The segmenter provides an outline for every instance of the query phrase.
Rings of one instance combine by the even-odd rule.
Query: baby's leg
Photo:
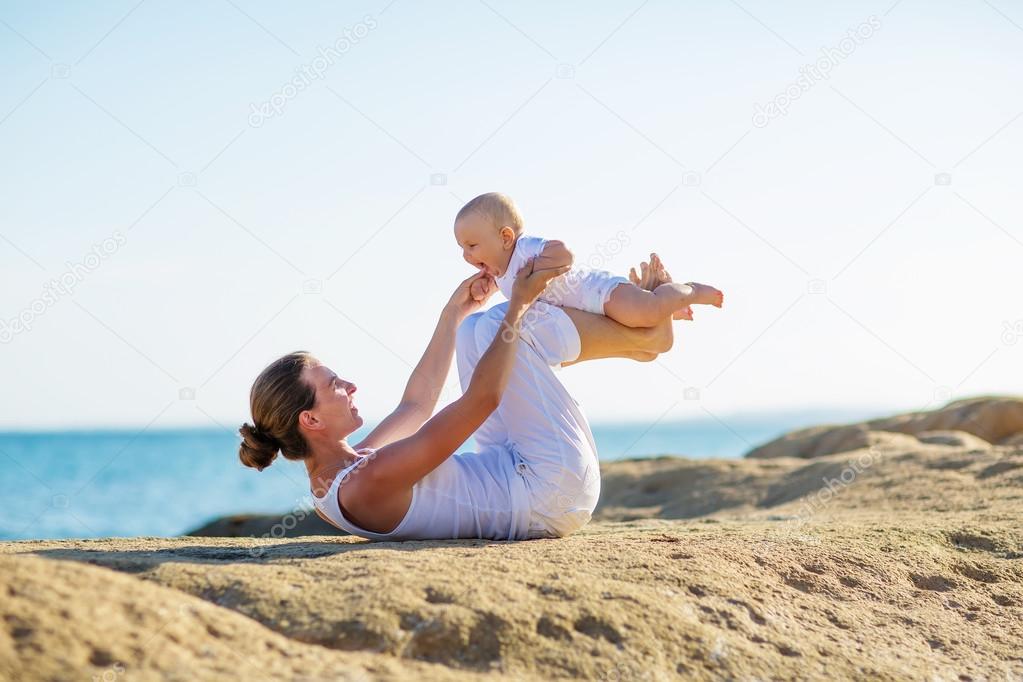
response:
[[[651,327],[658,321],[670,316],[679,306],[671,306],[668,297],[658,297],[653,291],[646,291],[633,284],[623,284],[615,287],[604,306],[604,312],[606,316],[628,327]]]
[[[696,283],[683,284],[670,282],[659,285],[652,291],[646,291],[633,284],[622,284],[615,288],[604,307],[604,311],[607,316],[626,326],[633,327],[642,327],[653,326],[668,316],[672,316],[676,319],[692,319],[691,304],[707,304],[721,307],[723,295],[720,291],[712,287]]]
[[[604,306],[605,315],[628,327],[651,327],[687,307],[685,285],[671,283],[659,285],[654,291],[646,291],[633,284],[621,284],[614,289]]]

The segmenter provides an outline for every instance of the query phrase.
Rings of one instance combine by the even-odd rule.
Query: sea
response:
[[[181,535],[219,517],[239,513],[279,513],[310,506],[304,464],[280,458],[262,472],[242,466],[237,457],[238,436],[227,429],[200,429],[162,430],[90,430],[19,432],[0,432],[0,540],[150,536],[165,537]],[[591,425],[602,461],[669,455],[693,458],[738,458],[753,448],[793,429],[820,424],[859,420],[869,415],[847,411],[816,411],[659,423],[597,423]]]

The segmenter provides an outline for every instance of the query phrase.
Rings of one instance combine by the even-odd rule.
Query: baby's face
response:
[[[508,266],[515,240],[514,232],[509,228],[502,229],[485,216],[477,213],[471,213],[455,223],[454,229],[456,240],[463,251],[463,257],[466,262],[493,277],[498,277],[503,275]]]

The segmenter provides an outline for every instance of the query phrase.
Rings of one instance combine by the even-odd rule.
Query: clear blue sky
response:
[[[0,428],[237,423],[246,417],[250,382],[269,360],[292,349],[307,348],[360,387],[362,412],[374,420],[392,407],[452,287],[468,274],[449,229],[461,201],[497,189],[517,199],[531,232],[564,240],[584,259],[625,232],[630,243],[605,266],[622,273],[652,249],[661,253],[676,278],[713,283],[726,292],[725,310],[698,310],[696,322],[678,325],[678,347],[655,364],[604,361],[570,369],[561,375],[595,419],[667,420],[773,410],[833,407],[925,407],[961,394],[1019,392],[1023,359],[1023,223],[1019,195],[1023,133],[1023,8],[1005,1],[839,3],[509,2],[503,1],[302,3],[127,1],[95,4],[0,2],[0,338]],[[784,114],[754,124],[754,113],[790,89],[794,95]],[[819,79],[806,68],[831,54],[830,75]],[[47,281],[74,281],[73,291],[47,295]],[[316,60],[329,45],[341,48],[331,64]],[[285,91],[295,74],[306,74],[307,88]],[[842,43],[848,32],[865,26],[869,37]],[[267,100],[279,104],[273,115],[253,116]]]

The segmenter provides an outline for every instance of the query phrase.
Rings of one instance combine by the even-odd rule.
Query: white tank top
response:
[[[530,503],[524,480],[517,470],[520,459],[511,449],[490,448],[481,453],[454,454],[413,486],[411,503],[405,516],[393,530],[385,534],[364,530],[344,517],[339,506],[339,490],[344,480],[375,451],[368,448],[357,452],[363,457],[338,473],[322,499],[313,494],[314,506],[335,526],[350,533],[373,540],[441,539],[472,538],[503,540],[526,540],[529,531]]]

